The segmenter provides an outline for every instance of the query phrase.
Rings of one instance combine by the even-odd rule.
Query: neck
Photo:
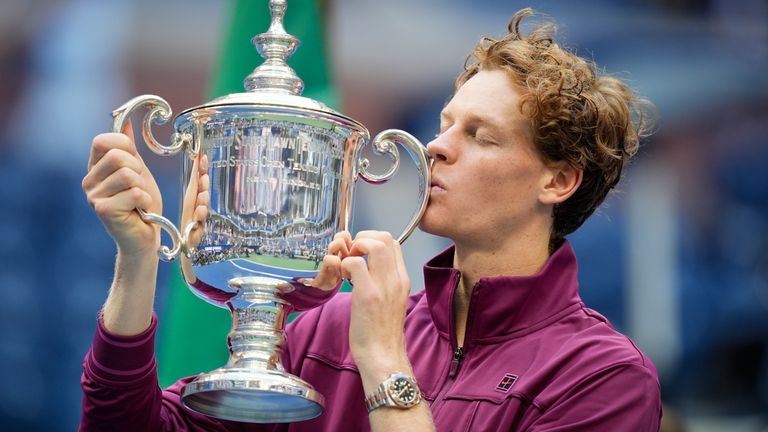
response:
[[[459,346],[463,345],[464,334],[471,295],[474,286],[482,277],[501,276],[523,276],[535,274],[543,267],[549,257],[549,247],[548,236],[537,237],[517,238],[499,242],[490,242],[484,247],[475,247],[476,243],[470,245],[455,241],[454,267],[461,272],[461,279],[453,300],[454,308],[454,321],[456,326],[457,342]]]
[[[485,247],[474,247],[462,244],[455,244],[454,267],[462,273],[462,287],[470,289],[483,277],[504,276],[523,276],[535,274],[543,267],[549,256],[549,244],[547,239],[536,241],[526,241],[526,239],[510,239],[502,243]]]

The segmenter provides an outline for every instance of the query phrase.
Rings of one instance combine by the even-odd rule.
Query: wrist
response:
[[[394,355],[390,352],[382,355],[372,355],[363,357],[356,361],[361,377],[365,394],[368,394],[375,390],[380,384],[394,373],[398,372],[411,375],[413,374],[410,363],[405,352]]]
[[[117,244],[117,252],[118,264],[123,263],[127,265],[146,266],[158,261],[158,252],[160,245],[155,246],[135,248],[129,247],[122,247]]]
[[[411,373],[396,372],[390,375],[375,389],[366,395],[366,407],[369,413],[383,407],[389,407],[401,409],[407,409],[416,406],[421,400],[421,392],[415,379]]]
[[[102,312],[102,318],[105,329],[114,334],[124,336],[136,335],[146,330],[151,324],[158,264],[158,258],[153,255],[144,255],[140,256],[119,252],[116,260],[114,280]]]
[[[117,252],[115,266],[115,276],[120,279],[143,278],[153,277],[157,272],[159,264],[159,259],[157,249],[130,251],[118,247]]]

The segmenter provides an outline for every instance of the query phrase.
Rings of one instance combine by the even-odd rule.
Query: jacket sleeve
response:
[[[83,391],[82,414],[79,431],[161,431],[165,430],[184,431],[210,431],[241,430],[242,426],[217,420],[188,410],[181,405],[178,391],[188,379],[182,380],[165,392],[159,388],[154,350],[154,343],[157,320],[154,316],[150,328],[141,335],[124,337],[108,334],[100,318],[91,349],[84,360],[81,384]]]
[[[659,384],[655,376],[643,365],[633,363],[610,366],[584,378],[571,388],[550,406],[545,408],[542,414],[525,430],[532,432],[590,431],[620,431],[655,432],[659,430],[662,411]]]

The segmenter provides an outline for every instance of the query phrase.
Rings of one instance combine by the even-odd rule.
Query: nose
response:
[[[427,144],[426,149],[432,157],[435,162],[439,161],[451,163],[455,158],[455,152],[449,143],[450,135],[450,130],[437,135],[432,141]]]

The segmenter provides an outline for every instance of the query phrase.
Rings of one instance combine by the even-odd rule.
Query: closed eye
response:
[[[476,135],[473,137],[478,143],[482,144],[487,145],[496,145],[496,141],[494,139],[480,135]]]
[[[493,136],[489,135],[485,128],[481,127],[479,128],[472,128],[468,131],[468,135],[477,142],[481,144],[496,145],[497,141]]]

